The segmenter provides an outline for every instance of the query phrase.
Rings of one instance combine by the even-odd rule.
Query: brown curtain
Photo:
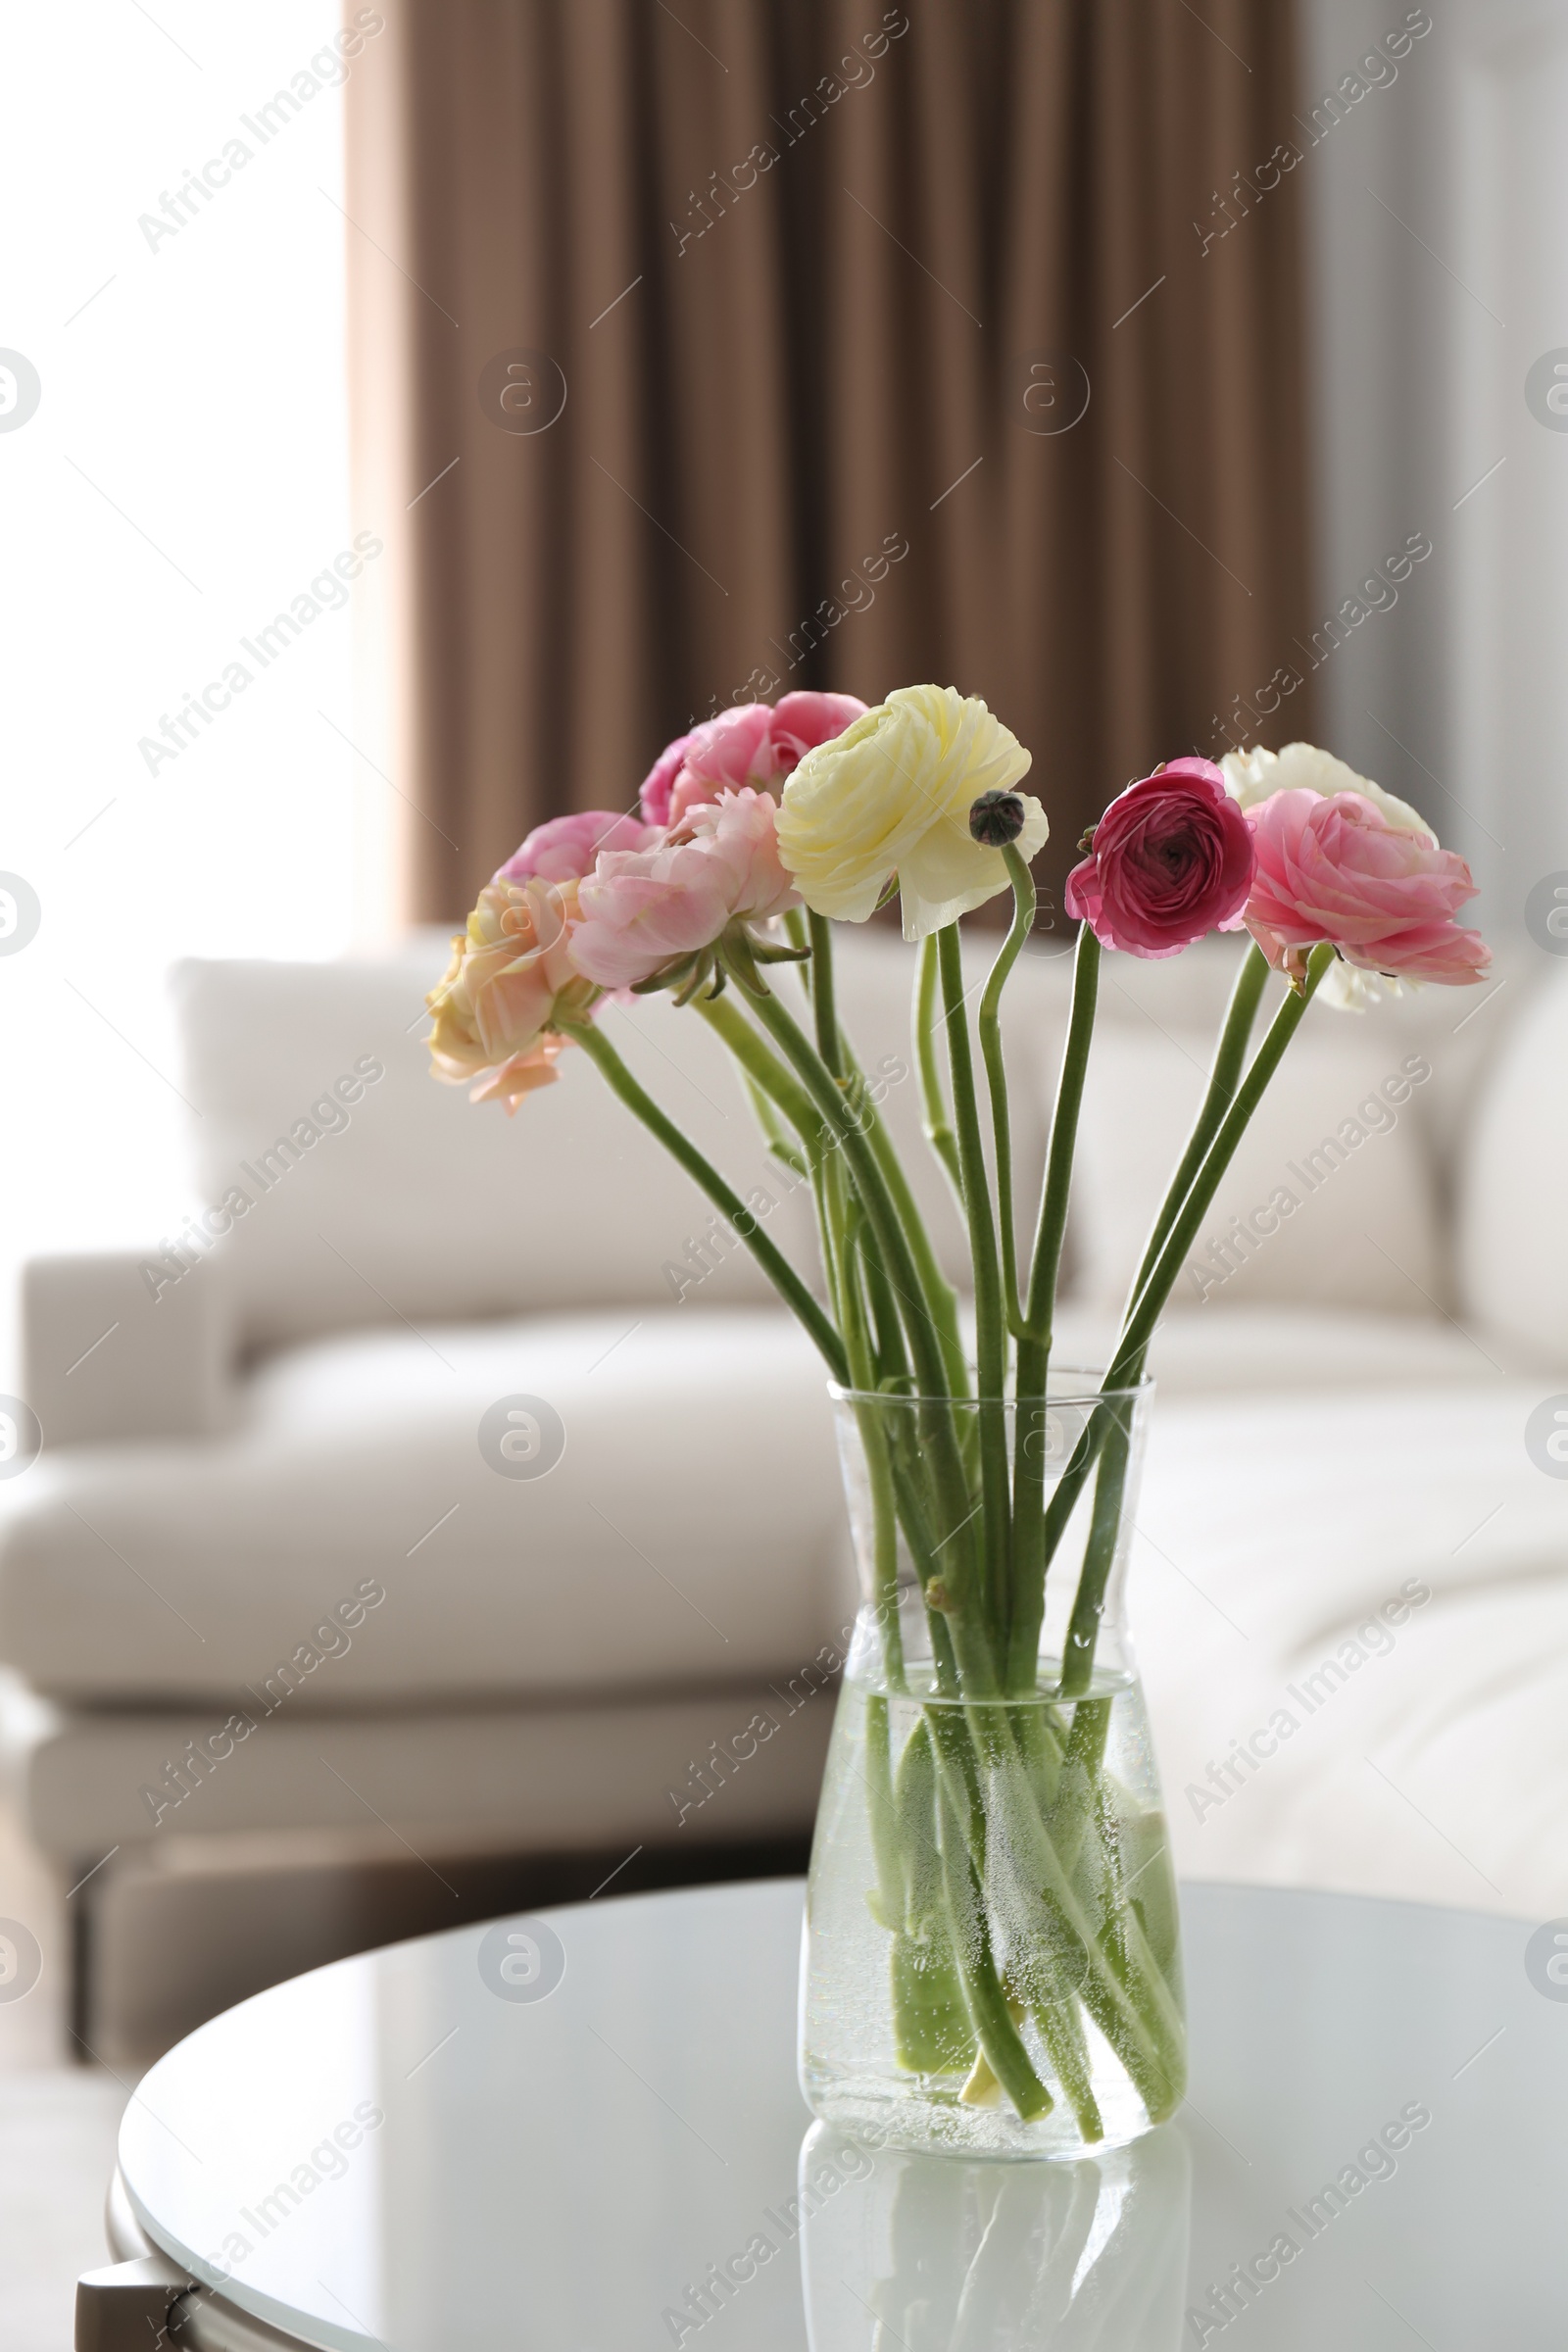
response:
[[[383,0],[346,90],[353,407],[358,518],[387,540],[395,786],[405,799],[405,907],[421,919],[455,915],[533,821],[574,806],[625,807],[664,739],[729,701],[827,685],[874,699],[927,677],[983,696],[1030,747],[1054,832],[1041,878],[1057,882],[1081,831],[1115,790],[1163,756],[1311,733],[1299,651],[1308,605],[1299,190],[1311,161],[1282,172],[1292,128],[1292,9],[1272,0]]]

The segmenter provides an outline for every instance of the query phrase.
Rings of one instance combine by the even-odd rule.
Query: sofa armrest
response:
[[[151,1250],[39,1256],[24,1264],[22,1291],[24,1396],[41,1423],[45,1446],[206,1436],[227,1425],[234,1397],[232,1322],[221,1266],[203,1260],[174,1280],[162,1252]]]

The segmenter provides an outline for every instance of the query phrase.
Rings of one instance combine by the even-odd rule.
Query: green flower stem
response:
[[[922,1434],[930,1455],[934,1497],[946,1526],[938,1544],[951,1545],[944,1553],[943,1582],[948,1589],[948,1622],[966,1688],[985,1695],[996,1689],[996,1666],[985,1625],[984,1593],[974,1584],[981,1553],[973,1536],[974,1512],[954,1427],[945,1359],[936,1326],[919,1302],[919,1281],[911,1250],[858,1111],[852,1110],[841,1089],[775,993],[751,999],[753,1012],[806,1086],[817,1110],[835,1129],[888,1275],[900,1298],[921,1401]]]
[[[921,942],[918,955],[912,1025],[926,1138],[950,1181],[961,1210],[964,1205],[963,1185],[957,1145],[950,1123],[935,1046],[939,953],[937,936],[931,933]]]
[[[1021,1922],[1032,1914],[1027,1932],[1033,1944],[1049,1954],[1102,2031],[1156,2121],[1175,2104],[1169,2069],[1162,2061],[1159,2037],[1145,2009],[1155,1996],[1139,1984],[1129,1986],[1120,1982],[1080,1903],[1033,1797],[1025,1766],[1009,1736],[1012,1708],[969,1706],[959,1727],[934,1726],[939,1757],[944,1759],[944,1738],[951,1761],[967,1782],[976,1778],[976,1754],[991,1768],[978,1776],[986,1800],[972,1790],[968,1828],[981,1882],[985,1882],[986,1806],[1006,1826],[1004,1846],[1009,1868],[1008,1912]],[[955,1708],[928,1708],[927,1718],[956,1714]]]
[[[749,1072],[741,1070],[742,1082],[769,1153],[791,1169],[799,1179],[809,1180],[810,1166],[803,1148],[792,1140],[769,1096],[765,1094]]]
[[[1049,1424],[1046,1402],[1054,1304],[1080,1111],[1098,1001],[1100,943],[1087,922],[1078,932],[1068,1031],[1064,1042],[1033,1253],[1025,1328],[1017,1352],[1013,1483],[1013,1593],[1006,1672],[1007,1689],[1016,1692],[1034,1688],[1049,1556],[1044,1514]]]
[[[1109,1725],[1111,1701],[1104,1698],[1081,1701],[1076,1707],[1063,1760],[1056,1802],[1045,1816],[1046,1828],[1065,1875],[1071,1880],[1078,1872],[1084,1841],[1095,1807],[1095,1788]]]
[[[1270,967],[1255,943],[1251,943],[1238,970],[1213,1059],[1208,1086],[1179,1164],[1173,1176],[1149,1240],[1127,1303],[1130,1311],[1155,1264],[1171,1227],[1236,1092],[1244,1065],[1249,1040]]]
[[[813,1158],[819,1158],[828,1142],[821,1118],[814,1109],[808,1096],[782,1061],[769,1049],[730,997],[697,996],[695,1008],[739,1061],[747,1077],[782,1112]]]
[[[1103,2123],[1092,2087],[1091,2060],[1071,1988],[1033,1999],[1030,2007],[1085,2143],[1091,2145],[1103,2138]]]
[[[864,1131],[908,1242],[921,1285],[920,1299],[935,1327],[946,1361],[949,1393],[956,1396],[967,1396],[969,1383],[959,1322],[957,1293],[944,1276],[901,1158],[885,1121],[873,1118]],[[861,1076],[851,1057],[851,1069]]]
[[[858,1317],[853,1269],[849,1263],[851,1201],[841,1154],[829,1151],[815,1172],[813,1193],[824,1269],[836,1322],[848,1340],[847,1324],[854,1319],[857,1325],[857,1345],[847,1347],[854,1386],[862,1387],[861,1373],[871,1374],[867,1333]]]
[[[894,1294],[872,1236],[862,1217],[856,1237],[875,1340],[876,1367],[875,1388],[887,1394],[890,1386],[898,1394],[906,1394],[909,1383],[908,1360]]]
[[[1126,1322],[1102,1394],[1107,1398],[1139,1382],[1154,1326],[1238,1146],[1336,951],[1326,943],[1312,949],[1299,992],[1293,990],[1279,1008],[1219,1125]],[[1100,1403],[1052,1500],[1046,1519],[1047,1559],[1053,1555],[1088,1473],[1118,1419],[1114,1402]],[[1113,1547],[1092,1562],[1086,1551],[1069,1629],[1069,1654],[1076,1655],[1079,1675],[1091,1664]],[[1120,1478],[1115,1478],[1105,1502],[1105,1517],[1120,1506]]]
[[[698,996],[694,1005],[739,1060],[749,1085],[786,1116],[816,1164],[839,1142],[813,1107],[808,1093],[728,997],[713,999]],[[964,1394],[968,1383],[958,1319],[957,1295],[942,1273],[898,1153],[883,1121],[867,1122],[866,1132],[906,1229],[921,1279],[921,1296],[937,1328],[948,1365],[950,1387],[955,1394]],[[798,1164],[785,1143],[770,1136],[770,1148],[793,1166]],[[769,1122],[760,1108],[764,1135]],[[882,1283],[887,1285],[886,1267],[880,1267]]]
[[[975,1284],[982,1502],[982,1540],[985,1556],[987,1607],[996,1640],[1004,1655],[1011,1581],[1011,1511],[1004,1400],[1007,1366],[1007,1342],[997,1239],[975,1093],[958,929],[955,922],[938,932],[950,1069]]]
[[[961,1737],[961,1725],[933,1725],[933,1740],[939,1762],[939,1795],[944,1886],[955,1951],[972,2026],[992,2072],[1023,2120],[1037,2120],[1050,2112],[1054,2102],[1038,2076],[1015,2024],[996,1965],[984,1896],[984,1816],[953,1752],[954,1736]],[[952,1709],[934,1709],[927,1716],[950,1713]]]
[[[1061,1691],[1063,1698],[1084,1696],[1089,1690],[1107,1583],[1121,1532],[1122,1502],[1130,1446],[1126,1404],[1111,1407],[1114,1419],[1102,1446],[1090,1528],[1063,1657]]]
[[[928,1315],[909,1312],[910,1303],[919,1297],[919,1281],[910,1249],[865,1132],[864,1111],[852,1108],[843,1090],[774,992],[749,999],[757,1021],[767,1031],[806,1089],[817,1113],[835,1134],[855,1180],[890,1276],[902,1295],[911,1351],[922,1395],[934,1398],[946,1397],[945,1366],[934,1327]]]
[[[902,1927],[905,1907],[905,1883],[897,1829],[891,1762],[889,1704],[886,1695],[874,1694],[866,1701],[866,1786],[868,1818],[877,1881],[878,1906],[882,1915],[878,1924],[895,1933]]]
[[[921,1397],[921,1431],[931,1461],[932,1495],[942,1532],[932,1549],[942,1553],[941,1580],[948,1591],[948,1628],[966,1691],[984,1694],[997,1690],[997,1668],[985,1621],[985,1592],[975,1584],[981,1562],[973,1507],[953,1418],[941,1335],[919,1292],[919,1269],[858,1111],[848,1105],[843,1090],[775,992],[750,998],[753,1011],[838,1137],[901,1309]]]
[[[866,1467],[873,1516],[873,1600],[889,1689],[901,1691],[905,1686],[905,1668],[898,1603],[897,1507],[886,1431],[875,1403],[858,1403],[855,1407]],[[877,1390],[877,1371],[861,1285],[862,1274],[868,1263],[863,1251],[865,1212],[858,1199],[845,1206],[837,1262],[841,1314],[854,1389],[863,1395]],[[840,1172],[837,1158],[820,1175],[829,1185]],[[838,1213],[823,1207],[823,1217]]]
[[[903,1923],[910,1935],[918,1935],[932,1918],[941,1914],[943,1904],[937,1810],[936,1766],[928,1720],[923,1712],[913,1724],[894,1775],[896,1818],[904,1867],[905,1906]]]
[[[1004,1704],[955,1705],[937,1702],[924,1707],[921,1720],[939,1770],[946,1936],[960,1963],[965,1999],[990,2069],[1023,2116],[1038,2079],[1012,2015],[1018,1998],[1027,2000],[1085,2138],[1102,2135],[1077,2004],[1083,2001],[1155,2119],[1169,2112],[1180,2095],[1182,2055],[1180,2016],[1132,1912],[1105,1943],[1071,1884],[1071,1868],[1041,1813],[1025,1761],[1015,1746],[1017,1707]],[[998,1867],[1007,1874],[1001,1905],[1026,1929],[1017,1986],[1003,1982],[992,1951],[985,1889]],[[1092,1759],[1104,1740],[1099,1702],[1075,1709],[1076,1781],[1084,1789],[1084,1805],[1068,1808],[1076,1835],[1098,1812]],[[906,1869],[916,1869],[917,1827],[899,1815]],[[1030,1956],[1047,1971],[1045,1984],[1029,1983]]]
[[[1127,1936],[1129,1980],[1148,1986],[1151,1997],[1147,2015],[1167,2059],[1167,2071],[1178,2097],[1185,2086],[1187,2055],[1186,2025],[1179,1991],[1170,1984],[1152,1948],[1136,1902],[1124,1898],[1123,1907]]]
[[[875,1406],[858,1408],[858,1415],[871,1492],[874,1527],[873,1575],[874,1604],[887,1683],[892,1690],[902,1691],[906,1688],[898,1582],[897,1506],[892,1468],[881,1430],[875,1426]]]
[[[1075,952],[1072,1000],[1054,1106],[1033,1253],[1026,1321],[1030,1337],[1049,1346],[1082,1099],[1097,1010],[1101,946],[1090,925],[1081,924]]]
[[[1186,2086],[1186,2038],[1181,2007],[1152,1951],[1134,1904],[1122,1902],[1101,1943],[1112,1976],[1137,2011],[1153,2049],[1155,2096],[1162,2102],[1158,2115],[1148,2098],[1154,2121],[1176,2106]]]
[[[876,1389],[876,1368],[857,1255],[857,1229],[864,1224],[864,1212],[857,1199],[846,1200],[841,1168],[835,1159],[818,1171],[818,1213],[825,1259],[829,1259],[830,1295],[835,1302],[839,1325],[845,1339],[853,1390],[862,1392]]]
[[[590,1056],[621,1102],[648,1127],[728,1220],[812,1338],[837,1382],[848,1386],[850,1368],[841,1337],[799,1274],[761,1230],[757,1217],[701,1152],[648,1096],[602,1030],[591,1022],[563,1025]]]
[[[811,994],[818,1051],[827,1068],[837,1078],[844,1076],[843,1053],[837,1018],[831,928],[825,917],[811,910],[808,914],[808,933],[811,952],[810,961],[813,977]]]
[[[889,1446],[898,1517],[924,1594],[934,1580],[942,1578],[946,1564],[930,1533],[929,1499],[924,1491],[918,1452],[912,1464],[896,1435]],[[960,1682],[957,1657],[946,1613],[931,1608],[927,1599],[926,1618],[939,1690],[948,1697],[959,1695]]]
[[[1012,846],[1002,851],[1013,891],[1014,916],[1006,938],[997,957],[982,996],[977,1029],[987,1075],[992,1115],[1004,1297],[1008,1327],[1015,1336],[1021,1336],[1022,1313],[1017,1275],[1009,1104],[1001,1028],[1001,1001],[1004,988],[1032,929],[1036,910],[1036,893],[1029,867]]]
[[[1335,950],[1325,942],[1312,950],[1299,993],[1293,990],[1279,1007],[1215,1134],[1125,1326],[1108,1386],[1117,1387],[1139,1379],[1153,1328],[1239,1144],[1322,978],[1335,959]]]

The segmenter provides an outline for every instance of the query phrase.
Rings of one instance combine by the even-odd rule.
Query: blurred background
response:
[[[1158,756],[1305,735],[1418,805],[1475,866],[1490,930],[1520,926],[1530,886],[1568,855],[1560,759],[1568,557],[1552,513],[1568,455],[1549,356],[1568,334],[1568,257],[1557,156],[1568,88],[1564,11],[1537,0],[1461,0],[1437,14],[1343,0],[915,5],[630,0],[367,10],[345,57],[335,9],[88,3],[69,111],[47,23],[8,20],[4,168],[13,196],[4,336],[42,386],[34,412],[0,434],[8,699],[5,859],[48,909],[33,949],[3,968],[14,1131],[53,1146],[8,1155],[6,1250],[162,1228],[178,1102],[161,971],[179,953],[320,956],[458,914],[531,820],[569,805],[624,806],[665,737],[729,701],[819,684],[863,695],[923,675],[982,693],[1030,745],[1061,809],[1041,873],[1057,881],[1084,821]],[[359,532],[380,543],[341,606],[309,593]],[[318,612],[246,652],[301,596]]]
[[[0,321],[0,621],[7,650],[0,908],[7,1132],[0,1229],[0,1406],[24,1391],[20,1269],[41,1253],[146,1250],[208,1198],[186,1148],[225,1083],[215,1046],[199,1090],[166,976],[180,957],[383,961],[416,1014],[440,940],[530,825],[572,807],[627,808],[665,739],[728,705],[817,686],[865,698],[925,678],[983,696],[1030,748],[1054,835],[1039,863],[1042,933],[1061,933],[1060,883],[1085,825],[1157,759],[1306,738],[1412,803],[1473,867],[1500,983],[1564,952],[1547,916],[1568,892],[1568,0],[82,0],[70,23],[13,8],[0,30],[6,265]],[[231,1914],[224,1957],[142,2019],[149,2046],[235,1989],[416,1919],[369,1884],[392,1848],[317,1841],[296,1898],[320,1935],[247,1967],[241,1944],[296,1893],[249,1911],[194,1838],[184,1865]],[[0,2106],[29,2125],[0,2156],[0,2202],[77,2264],[138,2043],[68,2110],[20,2076]],[[0,1919],[48,1921],[40,1997],[0,2008],[0,2066],[50,2067],[83,2020],[89,1911],[125,1858],[71,1909],[74,1872],[0,1807]],[[1463,1350],[1478,1308],[1437,1225],[1465,1188],[1446,1160],[1493,1047],[1439,1038],[1431,1288],[1404,1289],[1410,1194],[1342,1220],[1389,1239],[1400,1367]],[[157,1979],[167,1889],[122,1920],[139,1985]],[[261,1093],[202,1147],[209,1169],[273,1130]],[[449,1863],[470,1909],[499,1909],[513,1887],[480,1852]],[[412,1231],[434,1185],[385,1115]],[[301,1091],[339,1051],[294,1011]],[[798,1860],[811,1797],[805,1764],[785,1847],[766,1866]],[[24,1756],[42,1719],[12,1691],[6,1740]],[[322,1928],[321,1887],[354,1867],[362,1892]],[[1197,975],[1177,1026],[1208,1021],[1211,975]],[[1336,1063],[1315,1081],[1328,1118],[1351,1082]],[[64,2154],[33,2186],[36,2133]]]

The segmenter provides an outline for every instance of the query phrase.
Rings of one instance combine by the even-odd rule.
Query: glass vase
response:
[[[1152,1387],[1102,1395],[1092,1374],[1055,1371],[1039,1400],[986,1402],[833,1393],[862,1600],[841,1689],[811,1855],[803,1960],[800,2078],[811,2110],[877,2145],[994,2156],[1069,2158],[1127,2143],[1172,2113],[1183,2093],[1186,2054],[1176,1889],[1150,1727],[1123,1614],[1126,1559]]]

